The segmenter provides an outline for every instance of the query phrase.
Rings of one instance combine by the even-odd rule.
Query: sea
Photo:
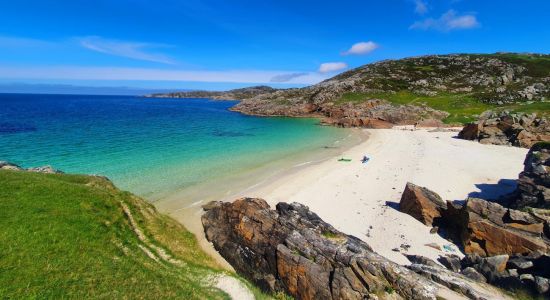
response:
[[[223,189],[235,189],[235,184],[252,185],[261,180],[266,180],[274,173],[322,160],[335,155],[346,145],[357,141],[347,130],[319,125],[319,120],[308,118],[260,117],[244,115],[229,110],[237,101],[215,101],[207,99],[192,99],[150,98],[130,96],[51,95],[31,94],[0,94],[0,160],[12,162],[24,167],[50,165],[67,173],[91,174],[107,176],[121,189],[129,191],[152,201],[195,187],[208,186],[206,193],[228,194]]]

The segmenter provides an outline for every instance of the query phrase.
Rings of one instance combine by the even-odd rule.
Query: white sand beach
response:
[[[515,189],[515,180],[522,169],[527,149],[503,146],[487,145],[455,138],[458,132],[437,132],[427,129],[412,130],[394,129],[364,130],[370,137],[356,146],[344,151],[340,156],[316,163],[287,170],[271,179],[220,200],[232,201],[240,197],[256,197],[263,198],[274,207],[279,202],[299,202],[308,206],[323,219],[342,232],[353,235],[365,241],[378,253],[400,264],[409,264],[403,253],[422,255],[434,259],[448,250],[441,251],[425,245],[433,243],[452,249],[451,253],[461,255],[457,247],[436,234],[431,234],[429,228],[408,215],[398,211],[398,204],[405,186],[409,182],[426,187],[436,192],[445,200],[464,200],[470,195],[485,198],[495,198]],[[159,209],[177,219],[198,237],[199,242],[206,252],[213,256],[227,269],[232,269],[205,239],[200,219],[201,212],[200,205],[191,205],[172,199],[166,202],[155,203]],[[365,154],[372,159],[363,165],[360,160]],[[338,162],[339,157],[352,158],[352,162]],[[410,245],[409,249],[405,252],[400,245]]]
[[[400,264],[408,264],[408,260],[399,252],[391,250],[409,244],[409,250],[400,252],[421,255],[435,259],[446,250],[441,251],[425,245],[432,243],[453,248],[451,252],[460,255],[456,247],[436,234],[430,234],[430,228],[396,209],[407,181],[426,187],[438,193],[446,200],[464,200],[469,195],[495,198],[516,188],[514,182],[522,168],[527,149],[503,146],[483,145],[475,142],[456,139],[457,132],[431,132],[427,129],[417,130],[388,129],[384,130],[366,130],[370,136],[366,141],[344,152],[341,157],[352,158],[352,162],[339,162],[337,157],[302,169],[247,191],[238,196],[265,198],[272,206],[279,202],[299,202],[308,206],[322,218],[342,232],[353,235],[367,242],[378,253]],[[364,165],[360,161],[364,154],[372,159]]]

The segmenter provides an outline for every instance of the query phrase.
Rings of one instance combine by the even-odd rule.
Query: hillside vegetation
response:
[[[173,219],[158,213],[152,205],[129,193],[118,190],[109,180],[101,177],[59,174],[43,174],[20,171],[0,170],[0,260],[0,299],[27,298],[46,298],[167,299],[227,299],[228,295],[213,286],[212,280],[217,276],[224,274],[210,257],[201,251],[194,236]],[[260,298],[268,297],[258,293]]]
[[[288,115],[292,116],[315,115],[330,117],[336,114],[340,117],[358,117],[381,118],[381,116],[366,112],[374,105],[361,105],[373,100],[382,100],[394,106],[410,105],[427,107],[449,113],[443,120],[448,123],[460,123],[470,121],[486,110],[509,110],[519,112],[533,112],[548,115],[550,111],[550,55],[534,54],[499,53],[495,54],[475,54],[435,55],[383,61],[359,67],[312,86],[298,89],[289,89],[273,91],[246,98],[233,109],[244,113],[262,115]],[[407,116],[408,122],[416,116]],[[337,111],[343,108],[343,115]],[[411,108],[411,114],[416,110]]]

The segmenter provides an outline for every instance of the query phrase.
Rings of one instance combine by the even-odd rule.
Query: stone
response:
[[[487,278],[488,282],[493,282],[497,281],[501,277],[507,277],[504,273],[506,269],[506,264],[508,260],[508,255],[501,255],[497,256],[487,257],[481,260],[480,264],[476,266],[476,270],[477,270]]]
[[[59,174],[63,173],[62,171],[54,169],[53,167],[49,166],[44,166],[40,167],[36,167],[27,169],[27,171],[40,173],[51,174]]]
[[[274,292],[284,291],[296,299],[363,299],[375,298],[379,295],[388,295],[388,290],[406,299],[434,299],[438,289],[435,283],[377,254],[364,242],[354,237],[341,233],[325,222],[305,206],[297,203],[279,203],[274,211],[263,199],[243,198],[230,203],[226,202],[213,202],[204,207],[205,211],[201,219],[204,227],[206,237],[239,274],[253,282],[263,289]]]
[[[18,171],[23,170],[21,167],[15,164],[5,161],[0,161],[0,169],[3,170],[7,170]]]
[[[24,169],[21,167],[15,164],[5,161],[0,161],[0,170],[24,171],[43,173],[52,174],[57,174],[62,173],[64,172],[55,169],[50,166],[35,167],[33,168]]]
[[[519,277],[519,279],[524,289],[529,290],[537,290],[537,286],[535,278],[532,274],[521,274]]]
[[[459,138],[469,140],[475,140],[485,144],[508,145],[529,148],[538,142],[550,142],[550,127],[547,121],[543,117],[542,121],[537,121],[536,115],[530,114],[512,114],[509,112],[504,112],[500,114],[496,114],[491,112],[486,112],[481,116],[479,121],[472,123],[466,124],[458,135]]]
[[[524,162],[524,169],[519,175],[517,190],[511,202],[511,206],[519,209],[527,207],[532,207],[550,209],[550,143],[536,143],[529,151]]]
[[[448,255],[444,256],[440,256],[438,259],[439,262],[448,269],[455,272],[460,272],[461,268],[461,262],[460,257],[459,257],[455,255]]]
[[[438,266],[431,266],[419,264],[411,264],[408,268],[425,277],[454,291],[462,294],[471,299],[491,299],[494,295],[494,291],[488,291],[482,287],[483,282],[478,281],[474,282],[469,278],[459,273],[453,272]]]
[[[517,269],[507,269],[508,275],[512,277],[518,277],[519,279],[519,274]]]
[[[480,133],[483,128],[483,124],[484,123],[481,122],[477,123],[469,123],[465,125],[463,129],[459,132],[458,137],[458,138],[468,140],[474,140],[479,138]]]
[[[487,282],[487,279],[480,273],[475,269],[471,267],[467,267],[461,271],[461,274],[477,282]]]
[[[430,226],[434,225],[434,221],[437,225],[437,219],[441,217],[441,211],[447,209],[447,205],[445,201],[442,200],[440,196],[426,188],[418,186],[409,182],[406,186],[401,198],[399,206],[400,211],[408,214],[426,225]]]
[[[497,256],[487,257],[482,259],[480,263],[480,267],[483,271],[483,268],[489,272],[493,272],[498,273],[503,272],[506,268],[509,257],[508,255],[499,255]]]
[[[544,294],[549,292],[550,290],[550,280],[546,278],[537,276],[535,276],[535,283],[536,289],[539,294]]]
[[[462,244],[466,254],[475,253],[483,257],[503,254],[512,255],[526,255],[538,251],[546,254],[550,249],[550,240],[540,238],[550,231],[547,220],[542,216],[507,208],[497,203],[475,198],[468,198],[464,205],[458,205],[448,202],[444,205],[440,197],[435,193],[427,189],[408,183],[402,196],[400,204],[400,211],[408,214],[428,225],[436,223],[442,233],[458,244]]]
[[[414,264],[419,264],[426,265],[434,267],[438,267],[439,265],[434,261],[426,257],[418,255],[405,255],[410,262]]]
[[[537,226],[528,227],[530,230],[525,230],[526,225],[516,226],[513,224],[506,223],[505,215],[508,214],[508,210],[499,204],[480,199],[473,198],[469,198],[462,209],[463,216],[459,222],[466,223],[459,225],[461,229],[462,242],[466,253],[476,253],[482,256],[492,256],[502,254],[506,254],[510,255],[521,254],[525,255],[538,250],[544,252],[548,251],[549,245],[537,235],[532,232],[532,228]],[[515,212],[516,215],[522,212]]]
[[[522,269],[520,270],[528,269],[534,266],[533,262],[523,258],[513,258],[509,260],[507,266],[508,269]]]
[[[467,253],[461,261],[462,268],[473,267],[471,266],[477,265],[481,263],[482,257],[476,253],[469,253],[468,255]]]

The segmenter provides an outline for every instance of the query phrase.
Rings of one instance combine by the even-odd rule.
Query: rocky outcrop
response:
[[[426,106],[414,105],[393,105],[386,101],[382,100],[368,100],[357,104],[347,103],[342,105],[324,104],[320,105],[317,112],[322,114],[325,118],[322,123],[326,124],[335,125],[343,127],[359,127],[380,129],[385,128],[390,128],[396,125],[428,124],[430,125],[443,126],[441,120],[450,115],[445,112],[436,110]]]
[[[538,54],[495,53],[482,55],[474,54],[434,55],[382,61],[362,66],[348,71],[314,85],[302,88],[276,89],[262,86],[219,92],[198,91],[151,95],[151,97],[193,97],[219,99],[242,100],[230,110],[252,115],[267,116],[304,116],[325,118],[325,124],[349,127],[386,128],[391,125],[412,125],[417,124],[429,127],[443,125],[442,121],[450,114],[433,108],[440,107],[441,102],[447,100],[450,106],[464,107],[464,116],[474,117],[468,113],[467,101],[472,98],[495,105],[504,105],[529,101],[546,101],[550,96],[550,79],[547,62],[550,56]],[[275,79],[295,74],[282,74]],[[532,137],[521,137],[525,142]]]
[[[432,204],[443,201],[438,195],[424,188],[420,188],[408,183],[400,205],[401,211],[409,214],[425,224],[431,226],[431,222],[426,222],[427,216],[437,216],[437,225],[440,232],[463,246],[463,250],[468,255],[461,260],[454,256],[441,256],[438,261],[450,271],[461,273],[465,276],[478,282],[487,282],[507,289],[524,289],[536,294],[549,296],[547,285],[550,275],[550,216],[547,211],[531,209],[527,212],[507,208],[497,203],[490,202],[482,199],[468,198],[463,205],[452,204],[449,200],[445,206]],[[435,263],[415,256],[408,258],[416,265],[421,264],[426,266],[413,268],[416,272],[426,275],[435,276],[439,274],[433,270]]]
[[[426,188],[415,185],[411,183],[407,183],[400,202],[399,207],[400,211],[410,215],[424,224],[430,226],[441,217],[441,211],[447,210],[447,203],[437,194]]]
[[[452,224],[451,228],[458,230],[466,253],[474,253],[484,256],[492,256],[501,254],[516,255],[527,255],[537,251],[547,253],[550,249],[550,244],[549,237],[543,228],[547,225],[548,221],[540,218],[533,214],[505,208],[499,204],[480,199],[470,198],[458,213],[459,218],[444,220]]]
[[[467,278],[478,283],[483,283],[487,282],[496,286],[513,291],[522,290],[536,297],[539,296],[546,297],[550,296],[549,278],[550,274],[548,267],[550,263],[550,256],[536,252],[528,256],[516,256],[500,255],[488,257],[482,257],[476,254],[468,254],[461,260],[455,257],[450,259],[446,256],[439,259],[440,262],[448,261],[442,264],[447,268],[445,270],[439,265],[427,258],[420,256],[407,255],[412,264],[409,268],[414,271],[439,283],[463,294],[475,298],[479,296],[479,291],[476,292],[476,285],[462,279]],[[453,262],[448,264],[449,260]]]
[[[0,161],[0,170],[8,170],[17,171],[24,170],[19,166],[18,165],[5,161]]]
[[[524,170],[520,173],[518,181],[518,187],[516,192],[512,197],[511,206],[520,209],[528,207],[533,207],[550,209],[550,142],[548,143],[539,143],[534,145],[528,153],[524,162]]]
[[[345,235],[326,223],[306,207],[296,203],[291,204],[279,203],[275,210],[271,210],[267,203],[260,199],[243,198],[231,203],[213,202],[204,207],[205,211],[202,220],[207,238],[236,271],[265,289],[273,291],[284,291],[297,299],[369,299],[394,293],[408,299],[435,299],[437,287],[433,284],[403,267],[391,262],[374,252],[367,244],[352,236]]]
[[[533,114],[512,113],[504,111],[500,113],[490,112],[484,113],[477,122],[467,124],[459,134],[458,137],[462,139],[479,141],[484,144],[507,145],[528,148],[539,142],[543,141],[550,142],[550,122],[545,118],[540,118]]]
[[[58,170],[55,169],[50,166],[46,166],[30,168],[25,169],[15,164],[8,162],[4,161],[0,161],[0,170],[24,171],[52,174],[58,174],[63,173],[62,171]]]
[[[527,291],[536,296],[550,297],[550,289],[549,284],[550,272],[548,267],[550,264],[550,256],[536,252],[526,256],[517,256],[500,255],[482,258],[476,255],[467,255],[462,261],[462,272],[472,272],[474,270],[491,284],[510,290],[517,290],[519,289]]]
[[[536,252],[546,253],[550,252],[550,234],[548,230],[550,219],[535,211],[525,212],[507,208],[497,203],[475,198],[468,198],[464,205],[457,205],[448,201],[444,206],[440,197],[435,193],[425,188],[421,188],[412,184],[407,184],[400,205],[400,210],[412,216],[421,222],[430,226],[434,225],[432,220],[437,220],[437,225],[439,229],[451,238],[462,244],[466,253],[473,253],[483,256],[492,256],[501,254],[516,255],[526,255]]]

